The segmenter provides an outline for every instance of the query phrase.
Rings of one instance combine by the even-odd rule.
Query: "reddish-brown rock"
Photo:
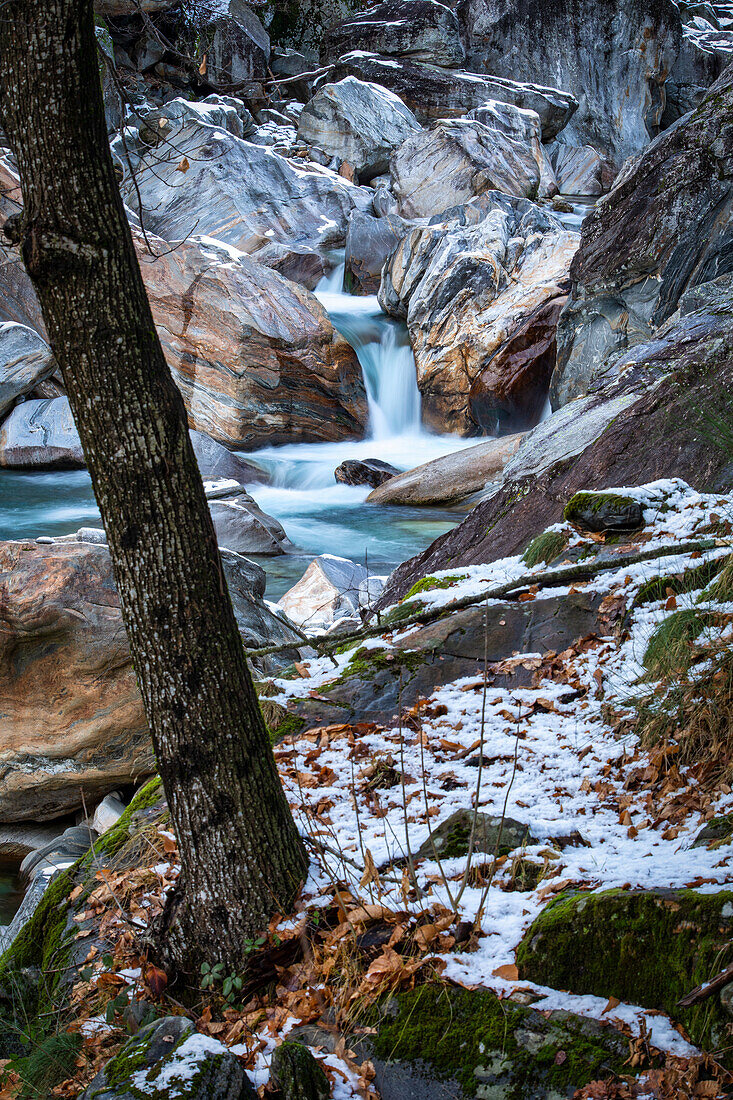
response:
[[[568,296],[560,296],[544,303],[511,335],[472,384],[469,394],[470,415],[482,431],[509,426],[523,428],[536,424],[542,412],[556,360],[556,336],[558,319]]]

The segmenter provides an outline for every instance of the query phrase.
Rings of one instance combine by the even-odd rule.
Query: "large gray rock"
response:
[[[249,494],[239,489],[234,489],[224,496],[208,501],[219,545],[241,554],[279,555],[285,553],[291,544],[281,524],[277,520],[263,512]]]
[[[13,322],[0,323],[0,419],[12,408],[18,398],[30,393],[41,382],[52,375],[57,368],[54,358],[47,344],[35,330]]]
[[[371,194],[318,164],[295,164],[265,147],[241,139],[196,117],[189,109],[181,115],[180,108],[170,106],[161,113],[177,113],[170,143],[155,146],[149,153],[143,153],[137,165],[136,181],[128,180],[123,184],[123,196],[130,207],[142,217],[147,228],[167,240],[182,240],[194,233],[214,238],[267,262],[269,245],[298,244],[321,252],[343,245],[349,215],[356,208],[367,210],[371,205]]]
[[[540,182],[540,170],[528,148],[509,137],[487,129],[477,122],[463,119],[440,121],[434,129],[415,135],[403,144],[392,159],[391,170],[393,190],[400,204],[400,212],[406,217],[433,217],[454,206],[465,203],[489,190],[498,190],[510,195],[533,197],[537,195]]]
[[[557,84],[573,94],[581,104],[563,133],[563,140],[576,145],[591,144],[619,165],[629,156],[640,151],[659,130],[665,104],[663,84],[679,52],[682,30],[679,10],[673,0],[652,0],[644,5],[635,0],[600,0],[590,6],[583,0],[462,0],[459,10],[470,67],[500,77],[543,84]]]
[[[270,53],[269,38],[257,16],[242,0],[233,0],[229,7],[230,14],[221,14],[200,32],[199,52],[206,54],[205,77],[216,86],[234,85],[250,81],[262,81],[268,79],[268,64]]]
[[[368,503],[417,506],[450,504],[461,500],[483,489],[487,483],[498,479],[507,463],[522,442],[523,434],[490,440],[429,462],[395,476],[373,490],[367,498]]]
[[[417,63],[404,58],[396,59],[358,51],[341,56],[329,75],[328,80],[339,80],[348,75],[379,84],[395,92],[422,122],[461,116],[490,100],[508,103],[537,112],[541,121],[543,141],[549,141],[561,131],[577,108],[577,100],[570,93],[547,87]]]
[[[84,468],[85,462],[82,448],[67,396],[50,399],[35,399],[23,401],[15,407],[0,427],[0,467],[22,470],[41,469],[63,469]]]
[[[558,188],[564,194],[587,196],[597,196],[603,193],[604,160],[597,151],[589,145],[576,147],[556,142],[550,156]]]
[[[551,197],[558,189],[553,168],[542,141],[540,118],[537,112],[499,101],[491,100],[468,113],[467,118],[478,121],[486,128],[496,134],[499,140],[506,138],[520,148],[524,148],[536,163],[539,174],[539,182],[537,194],[539,198]]]
[[[349,163],[361,181],[366,181],[388,170],[391,155],[410,136],[422,130],[414,115],[395,94],[375,84],[361,81],[354,77],[347,77],[337,83],[326,84],[321,88],[301,113],[298,127],[298,137],[327,155]]]
[[[385,0],[363,12],[330,28],[324,38],[321,52],[323,61],[334,60],[351,51],[365,51],[408,58],[451,68],[462,68],[465,58],[457,17],[451,9],[436,0]]]
[[[662,134],[639,158],[627,166],[615,186],[584,223],[581,244],[571,269],[572,293],[558,330],[558,362],[551,393],[554,408],[603,385],[615,373],[614,360],[623,350],[650,339],[657,327],[674,312],[683,292],[733,269],[733,75],[722,80],[699,108]]]
[[[525,199],[510,198],[493,190],[468,205],[457,207],[408,232],[384,267],[379,299],[384,311],[406,321],[415,357],[424,421],[435,430],[471,435],[484,433],[485,393],[478,393],[478,408],[472,408],[472,391],[497,355],[539,310],[567,292],[568,271],[578,243],[578,235],[565,230],[556,218]],[[527,359],[526,348],[520,348],[511,368],[514,372]],[[536,411],[536,394],[527,407],[523,427]],[[543,402],[550,373],[544,379]]]
[[[407,221],[394,213],[376,218],[360,212],[355,212],[350,222],[346,240],[345,257],[345,284],[353,294],[375,294],[379,291],[384,264],[414,223]]]
[[[241,486],[253,483],[266,483],[269,479],[267,473],[260,467],[228,449],[213,439],[201,432],[191,429],[190,435],[194,451],[202,476],[206,480],[227,479],[237,481]]]
[[[307,630],[321,630],[329,628],[340,619],[355,619],[358,615],[360,604],[360,586],[367,580],[369,575],[365,567],[346,559],[329,555],[322,555],[312,561],[303,576],[280,600],[277,605],[291,621]]]
[[[184,1017],[177,1016],[155,1021],[140,1029],[104,1067],[80,1096],[80,1100],[134,1100],[141,1095],[164,1096],[172,1100],[256,1100],[257,1093],[246,1074],[243,1062],[217,1040],[195,1032],[193,1023]]]
[[[709,23],[705,23],[706,29],[700,29],[692,25],[684,25],[680,49],[665,84],[666,104],[663,125],[668,126],[679,117],[699,106],[713,82],[720,76],[733,59],[733,25],[729,25],[727,31],[712,30]],[[689,18],[683,12],[683,19]]]

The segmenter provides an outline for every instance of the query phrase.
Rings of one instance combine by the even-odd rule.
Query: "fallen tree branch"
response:
[[[614,559],[583,565],[575,565],[525,576],[435,608],[426,608],[400,620],[380,623],[346,634],[306,637],[305,644],[314,649],[326,653],[349,644],[390,633],[400,632],[413,625],[426,625],[486,601],[514,595],[533,587],[568,581],[590,580],[597,575],[655,559],[697,551],[705,551],[723,547],[733,548],[733,541],[707,538],[620,556]],[[292,643],[245,650],[246,657],[260,657],[280,653],[293,648]]]
[[[733,980],[733,963],[711,980],[696,987],[677,1002],[677,1007],[690,1007],[707,999],[726,985]]]
[[[313,71],[282,78],[274,78],[263,83],[265,87],[277,86],[281,86],[302,81],[311,81],[332,71],[335,66],[334,64],[330,64]]]

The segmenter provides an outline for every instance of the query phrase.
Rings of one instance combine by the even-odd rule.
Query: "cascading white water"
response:
[[[356,297],[331,289],[338,274],[323,282],[315,294],[327,310],[334,325],[354,348],[362,368],[369,406],[369,437],[382,440],[406,434],[419,434],[421,430],[421,401],[417,383],[414,358],[404,327],[383,315],[376,296]]]

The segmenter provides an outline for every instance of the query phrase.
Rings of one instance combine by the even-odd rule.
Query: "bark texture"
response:
[[[156,332],[115,178],[106,135],[90,0],[11,0],[0,7],[0,111],[3,126],[16,155],[22,182],[25,214],[13,228],[42,307],[50,342],[63,374],[108,537],[127,632],[182,857],[182,886],[169,913],[168,945],[172,959],[189,974],[198,972],[201,961],[224,961],[234,969],[246,959],[245,940],[262,929],[272,912],[290,905],[305,872],[306,858],[278,777],[236,625],[200,477],[188,436],[183,400],[172,381]]]

